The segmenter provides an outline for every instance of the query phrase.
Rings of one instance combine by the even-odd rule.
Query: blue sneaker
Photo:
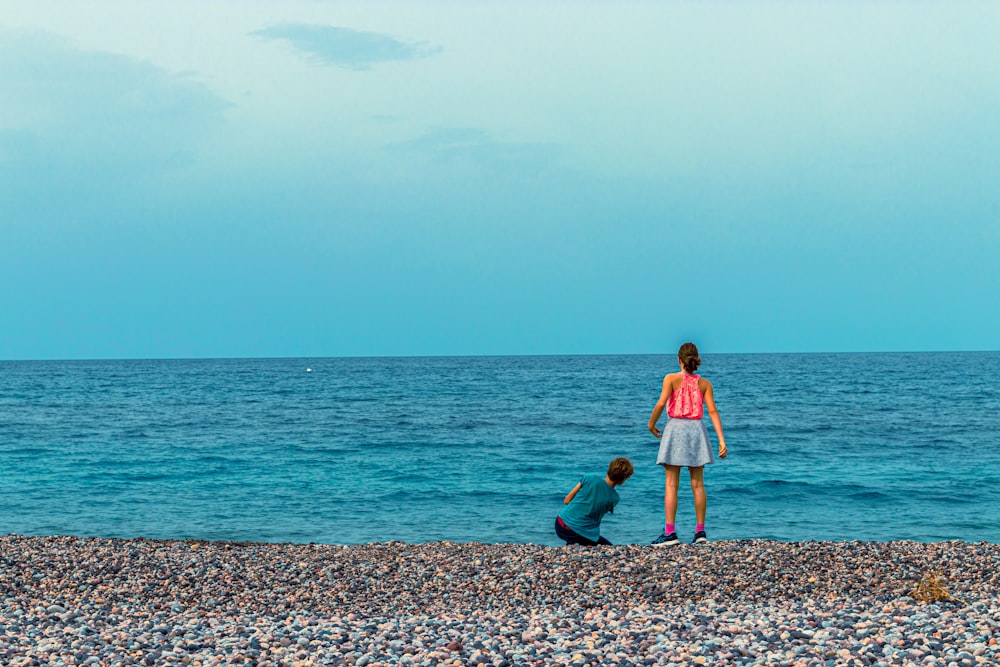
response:
[[[668,535],[664,533],[662,534],[651,543],[653,547],[659,547],[672,546],[678,544],[680,542],[675,531]]]
[[[692,543],[696,544],[708,542],[706,533],[704,530],[696,532]]]

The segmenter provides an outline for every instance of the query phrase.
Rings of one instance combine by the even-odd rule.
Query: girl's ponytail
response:
[[[695,344],[691,342],[686,342],[680,348],[678,354],[679,360],[685,371],[693,374],[697,369],[701,362],[698,350]]]

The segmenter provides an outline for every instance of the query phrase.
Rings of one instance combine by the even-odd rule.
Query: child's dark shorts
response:
[[[598,543],[584,537],[575,532],[563,523],[560,517],[557,516],[555,522],[555,531],[558,537],[563,540],[568,544],[578,544],[586,546],[605,545],[611,545],[610,541],[603,537],[599,537]]]

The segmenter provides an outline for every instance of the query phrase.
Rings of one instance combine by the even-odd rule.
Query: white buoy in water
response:
[[[307,367],[306,372],[312,372],[312,369]]]

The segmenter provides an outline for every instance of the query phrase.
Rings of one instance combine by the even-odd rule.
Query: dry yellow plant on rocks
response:
[[[943,578],[938,572],[931,572],[922,577],[916,586],[910,593],[911,597],[920,602],[925,603],[943,601],[953,601],[965,604],[963,600],[953,597],[946,588],[943,583]]]

